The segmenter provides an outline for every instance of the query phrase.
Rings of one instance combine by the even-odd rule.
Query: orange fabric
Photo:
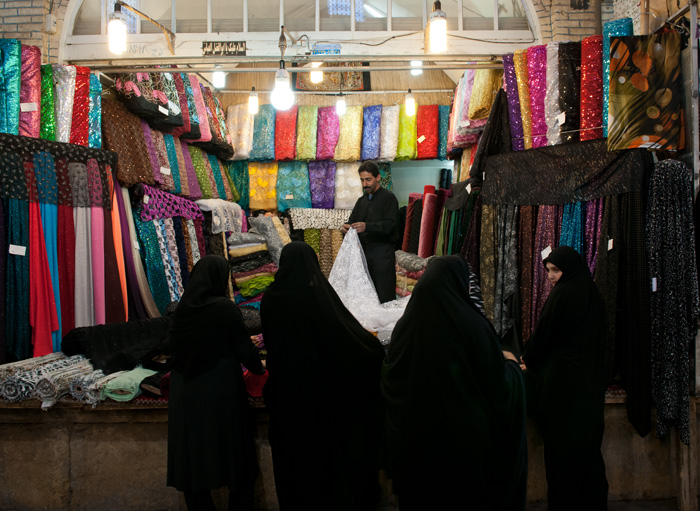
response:
[[[119,212],[117,206],[117,200],[111,171],[107,173],[111,192],[112,202],[111,218],[112,216],[112,227],[119,279],[121,286],[125,314],[124,321],[128,321],[128,307],[127,284],[126,280],[123,242],[121,232],[121,228]]]

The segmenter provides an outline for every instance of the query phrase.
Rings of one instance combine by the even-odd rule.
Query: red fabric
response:
[[[410,193],[409,196],[407,208],[405,225],[404,230],[402,244],[402,249],[404,252],[408,252],[410,243],[410,231],[412,223],[412,218],[416,200],[421,199],[421,194],[417,193]]]
[[[421,219],[419,243],[418,254],[419,257],[426,258],[433,255],[434,243],[434,232],[433,228],[436,214],[437,195],[433,193],[425,193],[423,200],[422,215]]]
[[[417,152],[416,159],[435,159],[438,155],[439,127],[439,109],[438,105],[418,105],[416,115],[417,137]]]
[[[206,254],[206,248],[203,230],[202,219],[195,219],[193,221],[195,228],[196,235],[200,253],[200,257],[204,257]]]
[[[73,213],[73,208],[65,205],[58,205],[57,221],[58,233],[57,246],[58,268],[60,287],[61,312],[62,334],[66,334],[75,328],[75,306],[74,302],[75,276],[75,235]]]
[[[267,370],[261,375],[255,374],[248,370],[243,373],[246,390],[251,397],[262,397],[263,388],[268,378],[269,374]]]
[[[212,138],[216,137],[219,141],[225,141],[222,128],[220,125],[215,103],[210,88],[204,86],[202,89],[202,93],[205,105],[210,113],[209,120],[210,118],[210,129],[212,134]]]
[[[581,73],[580,104],[580,124],[581,130],[580,141],[597,139],[603,137],[602,122],[603,83],[602,78],[602,34],[584,38],[581,44]]]
[[[425,185],[424,188],[423,194],[435,194],[436,190],[436,187],[433,185]]]
[[[89,91],[90,69],[86,67],[76,66],[76,87],[74,95],[74,100],[70,139],[70,143],[84,146],[88,146],[89,134]]]
[[[296,105],[286,111],[277,111],[275,122],[275,155],[277,161],[290,161],[294,159],[296,155],[296,130],[298,106]]]
[[[178,100],[181,111],[183,122],[183,126],[174,128],[171,134],[174,137],[178,137],[191,131],[191,124],[189,110],[185,88],[182,78],[178,72],[174,72],[173,77],[178,96]],[[174,64],[172,67],[176,67]]]

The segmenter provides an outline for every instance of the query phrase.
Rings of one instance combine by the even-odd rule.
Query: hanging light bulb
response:
[[[125,14],[122,12],[120,3],[115,3],[114,8],[114,12],[110,14],[108,28],[108,43],[110,52],[121,55],[126,51],[127,27]]]
[[[439,0],[435,0],[433,7],[433,11],[430,13],[428,23],[426,27],[427,51],[431,53],[441,53],[447,51],[447,16],[445,12],[441,10],[441,4]]]
[[[249,95],[248,102],[248,109],[249,113],[253,115],[257,114],[259,110],[259,106],[258,95],[255,91],[255,87],[252,87],[252,91]]]
[[[275,109],[284,111],[289,109],[294,104],[294,96],[290,86],[289,75],[285,68],[285,64],[283,60],[280,60],[280,68],[275,75],[275,84],[271,96],[271,102]]]
[[[415,115],[416,111],[416,105],[414,97],[412,93],[411,94],[411,89],[408,89],[408,93],[405,98],[405,109],[406,115],[411,116]]]
[[[323,72],[321,71],[314,71],[310,72],[310,81],[313,83],[319,83],[323,81]],[[323,62],[314,62],[311,64],[313,68],[321,67],[322,63]]]
[[[342,93],[341,93],[339,98],[336,103],[336,112],[338,116],[343,116],[346,112],[346,102]]]
[[[226,73],[221,71],[215,71],[213,74],[213,86],[218,89],[225,87],[226,83]]]
[[[411,75],[416,76],[420,75],[423,72],[421,68],[422,66],[422,61],[411,61],[411,67],[416,68],[411,70]]]

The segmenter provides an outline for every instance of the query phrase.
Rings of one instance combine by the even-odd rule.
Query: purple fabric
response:
[[[148,201],[144,200],[142,204],[141,219],[145,221],[150,221],[156,219],[173,218],[171,217],[179,216],[194,220],[204,218],[199,208],[194,202],[143,184],[144,197],[149,196]]]
[[[192,200],[197,200],[202,198],[202,193],[197,178],[189,150],[188,146],[184,141],[180,141],[181,148],[185,165],[189,193],[188,197]]]
[[[312,208],[333,209],[334,205],[335,177],[336,167],[336,163],[332,161],[313,161],[308,164]]]
[[[155,147],[150,127],[145,120],[141,119],[141,123],[146,143],[153,174],[156,184],[163,185],[163,179],[160,170],[160,166],[158,156]]]
[[[546,71],[547,62],[546,49],[546,45],[530,46],[527,51],[528,80],[530,97],[531,111],[532,133],[533,140],[532,144],[532,148],[537,148],[547,146],[547,127],[545,113],[545,98],[547,86]]]
[[[504,81],[508,102],[508,106],[509,118],[511,130],[512,146],[513,151],[517,151],[524,150],[524,134],[522,124],[521,112],[517,82],[513,60],[513,53],[503,54],[504,76]]]
[[[561,224],[561,213],[563,209],[561,206],[553,205],[540,205],[538,208],[536,229],[535,234],[535,244],[533,257],[532,306],[532,325],[537,325],[540,316],[545,302],[553,286],[546,277],[545,267],[542,262],[542,251],[548,247],[555,248],[559,237],[559,228]]]
[[[585,219],[584,248],[585,255],[588,266],[592,275],[594,275],[597,262],[597,253],[599,242],[603,217],[604,205],[604,198],[599,198],[586,203]]]
[[[335,150],[339,137],[340,128],[339,125],[339,118],[334,105],[329,107],[322,107],[318,109],[317,140],[317,160],[330,160],[334,158],[335,154]]]
[[[122,188],[115,178],[114,182],[116,188],[115,193],[120,219],[120,223],[124,250],[123,250],[129,294],[135,308],[138,319],[147,319],[148,317],[141,298],[132,251],[130,246],[131,240],[128,221],[123,200]],[[131,304],[128,309],[132,311]]]
[[[38,138],[40,137],[41,127],[41,53],[39,47],[22,45],[21,56],[21,78],[20,101],[19,128],[19,135],[24,136]],[[27,111],[22,111],[23,105]]]

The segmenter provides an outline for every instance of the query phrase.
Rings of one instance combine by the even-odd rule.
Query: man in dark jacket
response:
[[[377,292],[379,299],[382,303],[395,299],[396,276],[395,271],[395,243],[398,239],[398,202],[393,193],[381,187],[379,181],[380,175],[378,165],[371,161],[364,161],[358,170],[365,194],[357,200],[347,223],[343,225],[343,233],[347,232],[351,227],[357,231],[366,257],[369,273]]]

